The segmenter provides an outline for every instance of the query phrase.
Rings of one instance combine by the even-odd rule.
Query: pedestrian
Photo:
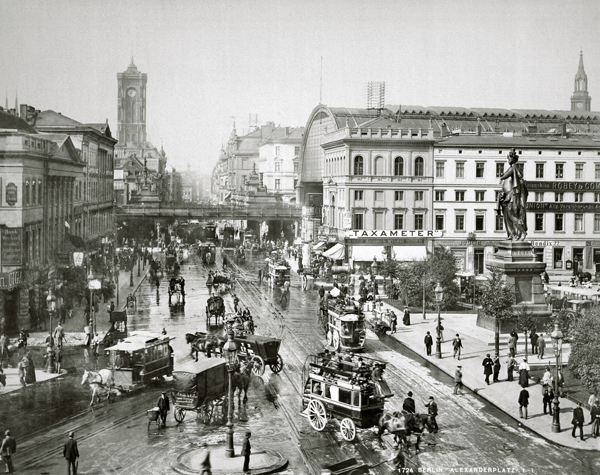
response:
[[[57,347],[55,351],[55,357],[56,373],[60,374],[61,373],[62,353],[62,349],[61,347]]]
[[[320,286],[320,287],[318,291],[319,297],[322,299],[323,298],[325,294],[325,290],[323,286]]]
[[[517,364],[516,360],[510,355],[508,355],[508,358],[506,363],[507,365],[507,381],[513,381],[514,379],[514,371]]]
[[[443,342],[444,337],[443,336],[444,327],[443,326],[440,322],[436,328],[436,331],[440,339],[440,342]]]
[[[244,458],[243,470],[244,474],[249,474],[249,466],[251,451],[251,446],[250,442],[251,432],[247,431],[244,438],[242,448],[241,454]]]
[[[415,414],[416,412],[416,407],[414,399],[412,398],[413,394],[410,390],[403,402],[402,410],[407,412],[408,413]]]
[[[28,352],[25,357],[27,360],[28,364],[26,370],[26,384],[33,384],[36,382],[35,367],[33,359],[31,352]]]
[[[595,439],[600,433],[600,400],[596,400],[594,404],[591,408],[592,428],[592,434]]]
[[[212,474],[211,470],[210,453],[208,446],[206,442],[202,442],[200,445],[201,449],[199,460],[200,464],[200,475],[210,475]]]
[[[24,357],[19,361],[18,366],[18,370],[19,380],[24,388],[26,385],[26,372],[28,364],[28,360]]]
[[[530,334],[531,346],[532,350],[532,354],[537,354],[537,342],[539,338],[539,335],[534,331],[536,330],[532,330]]]
[[[7,336],[3,332],[0,336],[0,367],[5,368],[8,366],[8,350],[9,340]]]
[[[403,322],[404,325],[409,326],[410,324],[410,312],[408,308],[409,307],[405,305],[404,309]]]
[[[522,362],[519,366],[519,383],[523,388],[528,387],[529,375],[530,368],[525,357]]]
[[[454,380],[455,381],[454,394],[457,395],[459,394],[459,391],[462,387],[462,367],[460,364],[455,371]]]
[[[545,350],[546,344],[544,337],[544,334],[541,334],[538,339],[537,342],[538,354],[537,352],[538,359],[543,359]]]
[[[209,271],[206,283],[206,285],[209,291],[209,295],[212,295],[213,285],[213,275],[212,271]]]
[[[518,402],[519,404],[519,408],[520,418],[528,419],[528,416],[527,410],[528,406],[529,394],[527,390],[523,386],[523,388],[520,392]]]
[[[456,336],[454,339],[452,343],[454,350],[454,358],[456,358],[458,354],[458,359],[459,361],[460,359],[462,346],[462,342],[459,336],[459,334],[456,334]]]
[[[57,347],[62,348],[63,342],[64,340],[66,343],[65,333],[64,335],[64,330],[60,322],[59,322],[56,327],[54,333],[54,342]]]
[[[490,375],[492,375],[493,371],[493,367],[494,363],[490,356],[490,354],[487,354],[482,363],[482,365],[484,368],[485,381],[488,386],[490,383],[489,379]]]
[[[72,430],[69,434],[69,438],[65,444],[64,443],[63,454],[64,458],[67,460],[68,475],[71,475],[71,469],[72,471],[73,475],[77,475],[78,467],[78,463],[79,453],[77,443],[74,439],[74,433]]]
[[[501,365],[500,358],[498,354],[496,354],[493,361],[493,382],[499,382],[499,375],[501,367]]]
[[[548,365],[544,374],[542,378],[542,385],[545,387],[549,386],[553,386],[553,378],[550,367]]]
[[[576,407],[574,408],[572,422],[573,426],[572,433],[572,437],[575,438],[576,436],[576,429],[579,428],[580,436],[580,440],[584,440],[583,436],[583,432],[584,416],[582,407],[580,402],[578,402]]]
[[[396,333],[397,325],[397,317],[394,311],[390,311],[390,322],[391,332],[392,334]]]
[[[161,395],[158,400],[156,405],[159,409],[159,414],[162,420],[162,425],[166,427],[166,419],[170,409],[170,405],[169,400],[165,391],[162,391]]]
[[[552,402],[554,398],[554,394],[552,386],[542,386],[543,404],[543,408],[544,414],[548,414],[553,415]]]
[[[438,425],[436,421],[436,418],[438,414],[438,408],[433,396],[429,396],[429,402],[425,403],[425,405],[428,409],[428,414],[431,422],[434,428],[434,434],[435,432],[436,434],[439,429]]]
[[[56,360],[55,358],[56,354],[54,347],[49,343],[47,343],[46,353],[44,357],[46,361],[46,368],[44,371],[48,373],[55,373],[56,369],[56,368],[55,364]]]
[[[258,279],[260,285],[262,282],[262,270],[263,269],[259,268],[258,273]]]
[[[426,352],[427,356],[431,356],[431,349],[433,344],[433,340],[431,335],[429,331],[427,331],[427,333],[425,337],[424,336],[424,341],[426,348]]]
[[[0,454],[5,463],[6,469],[6,474],[13,474],[14,472],[12,459],[12,455],[16,453],[17,447],[15,438],[11,436],[10,430],[5,430],[5,436],[0,447]]]
[[[509,354],[513,357],[517,356],[516,355],[517,339],[514,335],[511,334],[509,338],[509,344],[508,342],[509,350]]]

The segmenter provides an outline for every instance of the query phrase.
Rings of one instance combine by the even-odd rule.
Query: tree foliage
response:
[[[506,320],[514,318],[515,314],[512,306],[515,304],[515,297],[514,288],[506,284],[503,273],[495,270],[491,272],[490,277],[482,286],[482,292],[479,297],[478,302],[481,307],[481,312],[484,316],[498,320]]]
[[[580,378],[583,384],[592,391],[600,392],[600,312],[597,306],[593,310],[583,315],[579,315],[572,321],[571,332],[572,341],[571,344],[571,351],[569,359],[569,368],[576,377]]]

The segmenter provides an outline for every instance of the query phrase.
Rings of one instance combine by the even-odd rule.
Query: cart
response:
[[[213,421],[222,421],[226,416],[227,405],[228,375],[226,363],[224,359],[211,358],[198,361],[186,363],[173,372],[173,386],[172,395],[175,420],[179,423],[183,421],[187,411],[196,411],[201,421],[205,424],[209,424]]]
[[[243,336],[236,336],[234,340],[238,348],[238,357],[242,360],[253,361],[253,367],[252,371],[258,376],[262,376],[265,371],[265,366],[268,365],[273,373],[278,374],[283,368],[283,361],[279,353],[281,340],[269,337],[257,335],[247,335]]]
[[[217,295],[216,296],[212,296],[207,300],[206,313],[206,326],[207,330],[211,331],[215,327],[219,328],[223,326],[225,317],[225,306],[223,298]],[[213,323],[213,318],[214,320],[214,326]]]
[[[153,424],[156,424],[156,429],[158,434],[160,434],[160,427],[161,425],[159,415],[160,415],[160,411],[158,407],[154,407],[154,408],[147,411],[148,423],[147,429],[148,431],[148,435],[152,434],[151,433],[151,428]]]

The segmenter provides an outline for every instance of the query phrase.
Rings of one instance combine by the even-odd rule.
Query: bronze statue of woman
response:
[[[527,234],[526,208],[528,192],[525,182],[522,175],[517,166],[519,156],[513,148],[508,156],[509,168],[500,178],[502,187],[502,191],[499,195],[497,212],[499,216],[503,215],[505,226],[509,241],[523,241]]]

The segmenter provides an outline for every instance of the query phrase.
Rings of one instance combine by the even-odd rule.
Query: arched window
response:
[[[397,176],[403,176],[404,174],[404,162],[403,158],[399,156],[395,158],[394,163],[394,175]]]
[[[31,201],[32,205],[36,205],[37,203],[37,192],[36,194],[37,189],[36,185],[36,181],[34,178],[32,181],[32,199]]]
[[[415,162],[414,176],[424,176],[424,161],[422,157],[416,157]]]
[[[385,175],[384,170],[384,158],[379,156],[375,158],[374,167],[374,175],[380,176]]]
[[[354,175],[363,175],[364,173],[364,161],[362,156],[356,156],[354,159]]]

